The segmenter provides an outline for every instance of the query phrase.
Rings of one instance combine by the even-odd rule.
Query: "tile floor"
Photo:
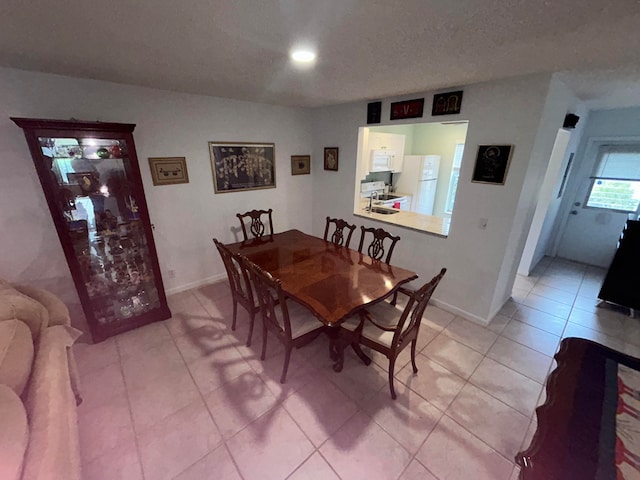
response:
[[[79,408],[82,463],[86,479],[175,480],[237,479],[450,480],[513,480],[519,475],[512,458],[529,441],[536,424],[534,408],[544,400],[543,385],[561,336],[587,337],[639,357],[640,353],[640,327],[625,313],[609,307],[595,308],[603,270],[570,262],[545,258],[530,277],[518,277],[511,299],[487,329],[430,305],[425,312],[419,345],[418,374],[413,376],[406,350],[396,368],[397,401],[390,400],[385,359],[377,355],[367,368],[349,351],[343,372],[333,373],[325,337],[293,353],[287,384],[279,384],[284,351],[272,340],[266,362],[259,361],[260,331],[255,334],[252,348],[245,347],[247,315],[240,311],[236,333],[230,330],[231,307],[227,283],[218,283],[169,297],[173,318],[115,337],[97,345],[77,345],[75,349],[83,381],[85,401]]]

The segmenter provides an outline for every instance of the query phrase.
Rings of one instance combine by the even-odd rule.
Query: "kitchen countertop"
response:
[[[444,237],[448,236],[450,224],[450,218],[439,217],[421,214],[405,210],[396,210],[398,213],[388,215],[367,211],[368,203],[364,204],[361,203],[361,209],[353,213],[357,216],[377,220],[407,228]],[[381,208],[388,210],[394,210],[391,209],[374,205],[374,207]]]

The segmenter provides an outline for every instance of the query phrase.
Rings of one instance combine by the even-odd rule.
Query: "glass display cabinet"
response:
[[[134,124],[126,124],[11,118],[23,130],[38,174],[94,341],[99,342],[111,336],[151,322],[166,319],[171,316],[167,303],[160,272],[133,139]]]

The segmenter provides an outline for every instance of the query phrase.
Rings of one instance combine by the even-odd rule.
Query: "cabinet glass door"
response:
[[[111,336],[151,322],[166,319],[171,315],[166,301],[132,134],[135,124],[65,121],[13,118],[14,122],[23,128],[40,181],[94,341],[101,341]]]

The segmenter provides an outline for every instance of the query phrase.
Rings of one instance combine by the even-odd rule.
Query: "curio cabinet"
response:
[[[166,319],[170,317],[161,277],[133,139],[134,124],[126,124],[11,118],[15,123],[23,129],[67,262],[94,340],[98,342],[111,336],[151,322]]]

